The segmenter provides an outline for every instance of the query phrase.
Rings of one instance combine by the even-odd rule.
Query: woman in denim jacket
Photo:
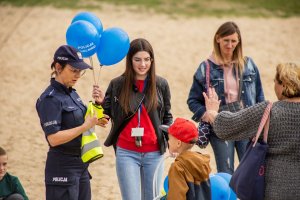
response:
[[[252,59],[248,57],[244,57],[242,51],[242,40],[239,28],[234,22],[226,22],[219,27],[214,37],[214,50],[212,54],[207,60],[210,67],[210,87],[214,87],[221,102],[221,108],[223,105],[223,110],[228,110],[228,104],[232,105],[233,102],[239,102],[242,108],[248,107],[264,100],[264,96],[258,69]],[[218,138],[215,134],[211,134],[209,138],[214,152],[218,172],[224,172],[232,174],[234,170],[234,151],[235,147],[240,161],[245,151],[248,140],[234,141],[226,141]],[[192,85],[187,102],[189,108],[194,114],[192,118],[194,121],[198,122],[202,120],[208,122],[206,114],[205,101],[202,92],[206,92],[207,88],[206,83],[206,63],[202,62],[194,75]],[[241,71],[243,75],[239,75]],[[243,80],[239,80],[241,76]]]

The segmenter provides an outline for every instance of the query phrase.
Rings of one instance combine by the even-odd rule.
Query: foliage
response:
[[[143,11],[152,10],[172,15],[199,16],[233,16],[269,17],[273,16],[282,17],[300,16],[300,0],[233,0],[64,0],[66,1],[58,0],[0,0],[0,5],[6,5],[8,4],[16,6],[41,6],[50,5],[59,8],[85,8],[96,9],[101,8],[101,2],[109,3],[119,5],[126,5],[133,6],[133,9]]]

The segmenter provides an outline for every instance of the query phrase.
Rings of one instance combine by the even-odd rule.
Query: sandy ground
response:
[[[8,151],[9,157],[9,171],[19,177],[30,199],[35,200],[45,199],[44,194],[44,168],[46,155],[48,147],[41,129],[35,108],[36,99],[49,83],[50,73],[50,65],[53,54],[58,46],[65,43],[65,31],[78,10],[58,10],[50,7],[42,8],[24,8],[0,7],[0,95],[0,145]],[[191,118],[191,113],[188,109],[186,101],[192,81],[192,77],[200,61],[207,58],[212,49],[212,41],[213,35],[220,24],[228,20],[235,20],[240,27],[243,36],[244,54],[252,57],[259,67],[265,93],[267,99],[275,100],[273,89],[273,78],[276,64],[280,62],[299,60],[300,52],[299,46],[300,42],[300,18],[279,19],[275,18],[262,19],[238,18],[197,18],[171,17],[155,14],[134,12],[129,9],[104,5],[102,10],[93,11],[102,21],[104,28],[114,27],[121,27],[129,34],[130,38],[143,37],[149,40],[154,47],[158,74],[166,78],[170,85],[172,96],[172,111],[175,117]],[[113,149],[104,147],[105,157],[91,164],[90,171],[93,177],[91,182],[93,199],[99,200],[120,199],[120,194],[115,169],[115,159]],[[113,66],[105,67],[101,70],[100,84],[102,89],[106,90],[109,82],[112,78],[122,73],[124,69],[124,61]],[[92,72],[88,72],[75,87],[84,101],[90,100],[93,81]],[[105,129],[97,127],[97,133],[101,141],[105,139],[110,127]],[[216,169],[211,148],[209,146],[206,150],[194,149],[211,155],[211,165],[214,173]],[[98,63],[96,56],[94,56],[94,62],[97,69]]]

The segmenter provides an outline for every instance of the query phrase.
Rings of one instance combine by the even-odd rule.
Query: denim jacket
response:
[[[244,107],[248,107],[260,102],[264,101],[264,95],[260,77],[259,72],[257,67],[251,58],[247,57],[245,63],[243,75],[243,79],[241,95],[241,102]],[[194,121],[199,122],[199,121],[206,110],[205,105],[205,101],[202,93],[206,91],[206,83],[205,72],[206,67],[205,62],[202,62],[195,73],[193,78],[193,82],[190,90],[189,95],[187,102],[189,108],[194,114],[192,118]],[[210,67],[210,85],[214,87],[216,92],[218,96],[221,101],[221,105],[225,105],[224,84],[223,70],[221,67],[210,60],[208,60]]]

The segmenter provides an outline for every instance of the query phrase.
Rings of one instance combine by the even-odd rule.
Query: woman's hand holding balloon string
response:
[[[103,102],[104,98],[104,94],[100,89],[98,85],[93,85],[93,89],[92,96],[95,100],[96,104],[101,105]],[[103,117],[99,119],[98,118],[98,122],[97,125],[105,128],[108,123],[108,122],[110,118],[108,115],[104,114],[103,113]]]
[[[96,104],[101,105],[103,102],[104,98],[104,94],[100,89],[98,85],[93,85],[92,97],[94,98]]]
[[[203,94],[205,100],[206,112],[205,114],[208,122],[213,123],[218,113],[219,108],[221,100],[218,100],[218,96],[216,92],[215,93],[215,89],[210,87],[208,90],[208,97],[207,95],[204,91]]]

